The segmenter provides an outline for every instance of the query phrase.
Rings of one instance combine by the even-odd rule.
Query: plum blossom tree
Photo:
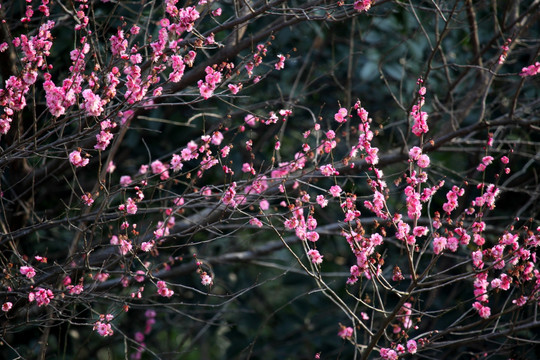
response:
[[[0,1],[0,172],[1,355],[6,358],[224,358],[468,358],[537,358],[540,277],[537,255],[540,242],[538,160],[540,137],[538,2],[456,1],[202,0],[73,0]]]

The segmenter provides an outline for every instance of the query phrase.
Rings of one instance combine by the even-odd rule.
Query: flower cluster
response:
[[[93,330],[96,331],[99,335],[104,337],[111,336],[115,333],[114,332],[110,323],[114,317],[110,314],[105,315],[101,314],[100,316],[100,320],[96,321],[94,325]]]
[[[421,110],[425,103],[426,88],[423,85],[422,87],[423,81],[422,79],[418,79],[418,84],[421,86],[418,92],[419,98],[418,103],[413,106],[410,114],[413,120],[412,131],[416,136],[420,136],[428,132],[429,128],[427,124],[428,114],[424,111]]]
[[[54,295],[53,293],[50,289],[46,289],[39,287],[34,291],[29,293],[28,298],[29,302],[31,302],[36,301],[36,302],[39,307],[48,305],[53,297],[54,299]]]
[[[526,67],[522,68],[520,75],[520,76],[525,77],[533,76],[539,73],[540,73],[540,62],[536,62],[536,63],[530,65]]]
[[[158,290],[157,289],[158,294],[164,297],[168,297],[168,298],[174,295],[174,291],[168,288],[166,283],[165,282],[160,280],[160,281],[157,282],[157,286]]]

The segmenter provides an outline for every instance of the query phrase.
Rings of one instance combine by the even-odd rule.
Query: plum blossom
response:
[[[480,317],[488,319],[491,314],[491,309],[487,306],[482,305],[481,303],[477,301],[473,304],[473,308],[477,310],[480,316]]]
[[[328,165],[322,165],[320,168],[321,173],[325,176],[339,175],[339,172],[330,164],[326,164]]]
[[[169,178],[168,167],[167,165],[158,160],[156,160],[151,163],[152,174],[159,174],[161,180],[166,180]]]
[[[129,186],[132,182],[132,178],[128,175],[123,175],[125,176],[121,176],[120,181],[119,181],[121,186],[124,187],[125,187]]]
[[[114,333],[111,326],[112,325],[107,322],[97,321],[94,325],[93,330],[95,330],[100,335],[104,337],[108,336],[112,336]]]
[[[250,224],[257,227],[261,228],[263,225],[263,224],[259,219],[255,218],[251,218],[249,221]]]
[[[458,201],[457,201],[459,196],[463,196],[464,192],[464,189],[456,186],[453,186],[452,188],[446,195],[448,201],[447,202],[443,204],[443,210],[448,214],[449,214],[455,209],[456,209],[458,205]]]
[[[316,198],[316,200],[319,205],[322,208],[326,207],[328,204],[328,200],[325,199],[324,195],[318,195]]]
[[[335,113],[334,118],[337,122],[342,123],[347,121],[347,116],[348,112],[346,108],[340,108],[336,114]]]
[[[341,193],[342,192],[342,188],[338,185],[333,185],[329,190],[330,194],[334,197],[338,197]]]
[[[148,242],[142,242],[141,245],[141,250],[145,252],[149,252],[154,246],[156,241],[152,240]]]
[[[342,325],[340,325],[340,331],[338,332],[338,336],[344,339],[352,337],[353,333],[353,328],[351,327],[346,327]]]
[[[32,279],[36,274],[36,273],[33,267],[29,266],[23,266],[21,267],[20,268],[20,272],[21,274],[26,276],[28,279]]]
[[[284,67],[284,63],[286,59],[284,55],[280,54],[276,57],[278,57],[278,61],[275,65],[275,69],[278,70],[282,70]]]
[[[410,149],[409,154],[410,159],[417,161],[422,153],[422,149],[420,147],[414,146],[414,147]]]
[[[136,214],[138,209],[137,210],[137,206],[134,200],[130,197],[126,200],[125,209],[128,214]]]
[[[430,160],[428,156],[429,155],[423,154],[421,155],[420,155],[417,161],[417,165],[421,168],[426,168],[428,167],[430,163]]]
[[[323,256],[316,250],[315,249],[311,249],[307,253],[311,260],[314,264],[321,264],[323,260]]]
[[[242,84],[240,83],[236,84],[228,84],[228,87],[232,94],[235,95],[242,89]]]
[[[125,55],[126,55],[126,51],[128,46],[128,41],[125,39],[123,30],[118,30],[117,35],[112,35],[109,40],[111,44],[111,51],[113,55],[113,56],[117,56],[121,57]]]
[[[170,162],[170,166],[173,171],[176,172],[180,171],[183,167],[182,159],[179,155],[175,154],[173,154]]]
[[[259,204],[260,209],[264,211],[268,210],[270,207],[270,206],[269,202],[265,199],[264,199],[260,201]]]
[[[520,76],[524,77],[533,76],[539,73],[540,73],[540,62],[536,62],[535,64],[530,65],[526,67],[523,67],[521,71]]]
[[[55,298],[53,293],[50,289],[46,289],[39,287],[34,292],[30,292],[28,296],[29,303],[30,302],[36,301],[38,307],[45,306],[49,304],[51,300],[51,299]]]
[[[366,12],[371,8],[373,1],[374,0],[356,0],[354,3],[354,9],[360,12],[362,11]]]
[[[419,136],[423,134],[428,132],[429,129],[427,123],[428,115],[426,112],[419,110],[421,109],[418,105],[414,105],[411,114],[413,118],[414,122],[413,123],[412,132],[417,136]]]
[[[433,243],[434,253],[436,254],[440,254],[446,247],[447,243],[447,239],[444,237],[436,237],[433,239]]]
[[[412,354],[415,354],[417,350],[417,345],[416,341],[412,339],[407,341],[407,351]]]
[[[481,250],[478,250],[471,253],[472,257],[474,266],[479,269],[483,268],[484,264],[483,259],[483,255]]]
[[[85,157],[84,158],[81,156],[81,152],[79,150],[75,150],[69,154],[69,159],[72,164],[77,167],[82,167],[86,166],[89,162],[89,159]]]
[[[91,206],[94,202],[94,200],[91,194],[90,193],[86,193],[81,196],[81,200],[88,206]]]
[[[392,349],[386,348],[381,348],[380,351],[381,358],[387,360],[396,360],[398,359],[398,355],[396,351]]]
[[[317,242],[320,236],[319,233],[318,233],[314,231],[310,231],[306,233],[306,239],[312,242]]]
[[[2,304],[2,311],[7,312],[12,308],[13,304],[10,302],[6,302]]]
[[[111,132],[102,130],[99,134],[96,135],[97,144],[94,147],[95,149],[104,151],[108,146],[113,137],[113,135]]]
[[[93,116],[98,116],[104,111],[103,106],[104,102],[101,99],[99,95],[93,93],[91,89],[85,89],[82,93],[84,101],[83,105],[82,103],[80,107],[85,109],[88,115]]]
[[[528,297],[523,295],[518,298],[513,300],[512,303],[520,307],[524,306],[528,300]]]
[[[423,226],[416,226],[413,230],[413,235],[417,237],[424,236],[429,232],[429,229],[427,227]]]
[[[201,275],[201,281],[202,285],[207,286],[208,286],[212,285],[213,281],[212,277],[205,272],[204,271]]]
[[[167,289],[167,285],[163,280],[162,282],[161,280],[157,282],[158,292],[158,294],[164,297],[171,297],[173,294],[174,296],[174,291],[168,288]]]
[[[419,93],[420,97],[417,104],[413,106],[410,114],[413,120],[412,131],[416,136],[420,136],[423,134],[428,132],[429,130],[427,123],[428,115],[425,111],[421,111],[424,104],[426,91],[425,87],[421,86]],[[424,80],[419,79],[417,84],[422,84]]]
[[[172,69],[174,70],[170,73],[169,78],[170,81],[175,83],[180,81],[184,74],[185,66],[183,57],[178,55],[172,55],[170,58],[172,65]]]

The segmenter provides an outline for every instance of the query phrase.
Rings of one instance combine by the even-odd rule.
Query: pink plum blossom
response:
[[[330,194],[334,197],[338,197],[341,194],[342,190],[340,186],[338,185],[333,185],[329,190]]]
[[[69,159],[72,164],[77,167],[82,167],[86,166],[89,162],[89,159],[81,156],[81,152],[79,150],[75,150],[69,154]]]
[[[32,279],[36,274],[36,273],[33,267],[29,266],[23,266],[21,267],[20,268],[20,272],[21,274],[26,276],[28,279]]]
[[[334,118],[337,122],[342,123],[347,121],[347,116],[348,112],[346,108],[340,108],[336,114],[335,114]]]
[[[313,263],[316,264],[321,264],[323,260],[323,256],[316,250],[314,249],[312,249],[308,251],[308,255]]]

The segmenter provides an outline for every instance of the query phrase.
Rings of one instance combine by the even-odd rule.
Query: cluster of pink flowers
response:
[[[222,75],[220,71],[215,71],[212,67],[208,66],[205,70],[207,75],[205,77],[205,81],[201,80],[197,82],[200,92],[201,96],[205,99],[212,97],[215,90],[217,86],[222,80]]]
[[[413,107],[410,114],[413,119],[412,131],[416,136],[420,136],[428,132],[429,128],[427,124],[428,114],[424,111],[422,111],[422,108],[425,103],[425,99],[426,89],[424,86],[421,86],[419,92],[418,90],[419,98],[418,103],[415,105]],[[419,86],[423,84],[423,80],[419,78],[418,82]]]
[[[474,207],[481,207],[485,206],[490,209],[495,209],[495,201],[501,191],[493,184],[489,184],[486,186],[482,186],[485,188],[484,193],[480,196],[475,198],[470,204]]]
[[[66,290],[67,288],[69,294],[72,295],[77,295],[81,294],[84,290],[84,287],[82,283],[83,282],[83,278],[80,279],[80,283],[76,285],[72,285],[72,281],[70,277],[66,276],[63,281],[63,285],[66,286]]]
[[[407,341],[406,348],[401,344],[397,344],[395,347],[395,350],[390,348],[380,348],[380,354],[381,358],[387,360],[396,360],[407,352],[410,354],[415,354],[418,348],[417,344],[415,340],[412,339]]]
[[[371,7],[374,0],[355,0],[354,5],[354,9],[360,12],[362,11],[367,12]]]
[[[334,197],[339,197],[342,192],[342,190],[340,186],[338,185],[333,185],[329,190],[330,194]]]
[[[29,266],[21,266],[20,269],[20,273],[25,276],[29,279],[32,279],[36,274],[35,270],[33,267]]]
[[[99,95],[93,93],[91,89],[85,89],[82,93],[83,99],[84,97],[84,101],[81,105],[81,108],[86,110],[87,114],[90,116],[100,116],[104,109],[103,107],[104,103],[101,99]]]
[[[151,163],[151,169],[153,174],[158,175],[159,175],[161,180],[167,180],[170,176],[168,170],[169,166],[163,163],[159,160],[156,160]],[[178,163],[176,163],[176,167],[178,168],[179,167]],[[179,161],[178,157],[176,160]]]
[[[412,327],[413,323],[411,318],[412,312],[412,304],[408,302],[405,302],[401,308],[398,314],[398,319],[403,327],[403,328],[408,329]],[[401,331],[400,327],[398,326],[394,328],[394,332],[397,333]]]
[[[278,62],[274,65],[276,70],[282,70],[284,67],[284,65],[286,58],[284,55],[280,54],[276,57],[278,57]]]
[[[46,289],[39,287],[34,291],[29,293],[28,298],[29,302],[31,302],[36,301],[36,302],[39,307],[48,305],[53,297],[54,299],[54,295],[53,293],[50,289]]]
[[[183,59],[183,57],[179,55],[172,55],[170,58],[172,65],[172,69],[174,70],[170,73],[169,78],[169,80],[173,82],[179,82],[183,76],[184,74],[185,69],[185,65]]]
[[[338,109],[340,110],[334,115],[335,122],[336,120],[338,123],[342,123],[347,121],[348,113],[347,109],[343,108]]]
[[[250,224],[257,227],[261,228],[263,225],[263,224],[259,219],[255,218],[251,218],[249,221]]]
[[[353,334],[354,329],[351,327],[346,327],[342,325],[340,325],[340,329],[338,333],[338,336],[344,339],[351,338]]]
[[[2,310],[3,312],[7,312],[11,310],[13,306],[12,302],[8,302],[10,301],[3,303],[2,306]]]
[[[127,213],[132,215],[137,213],[138,209],[136,202],[137,201],[130,197],[129,196],[126,200],[125,204],[123,204],[119,205],[118,210],[122,211],[126,211]]]
[[[134,354],[130,357],[135,360],[138,360],[142,358],[142,353],[146,350],[146,346],[144,342],[145,336],[146,335],[150,334],[153,326],[156,322],[156,312],[153,310],[146,310],[145,315],[146,319],[144,331],[140,333],[140,331],[136,332],[134,338],[139,344],[138,348]]]
[[[478,165],[477,170],[481,172],[485,171],[486,167],[491,164],[494,159],[492,156],[485,156],[482,158],[482,162]]]
[[[379,149],[372,146],[371,142],[375,134],[370,130],[372,120],[369,116],[368,112],[362,107],[360,101],[355,103],[354,107],[361,121],[358,127],[359,133],[358,144],[353,147],[350,153],[350,157],[355,157],[358,151],[365,151],[365,160],[368,164],[375,165],[379,163],[378,153]],[[376,173],[377,179],[376,184],[383,187],[379,179],[382,179],[383,174],[381,170],[373,169]]]
[[[524,77],[533,76],[539,73],[540,73],[540,62],[535,62],[537,63],[532,64],[527,67],[522,68],[520,75],[520,76]]]
[[[0,104],[3,108],[3,112],[0,116],[0,134],[7,134],[11,126],[12,118],[14,112],[23,110],[26,106],[26,95],[32,85],[36,82],[38,74],[37,69],[43,69],[47,68],[46,59],[49,56],[53,38],[50,31],[56,24],[52,21],[46,21],[40,27],[36,35],[29,38],[23,34],[13,39],[12,43],[16,48],[20,48],[23,53],[20,60],[24,66],[18,76],[10,76],[5,82],[5,88],[0,90]],[[32,16],[33,12],[30,7],[30,13],[26,14],[28,19]],[[48,9],[46,5],[43,6]]]
[[[353,284],[357,282],[359,277],[363,275],[368,279],[372,279],[372,272],[376,275],[380,274],[381,270],[380,264],[377,264],[376,270],[372,270],[371,267],[372,263],[371,258],[375,253],[375,248],[383,243],[383,237],[378,233],[373,233],[368,237],[362,235],[352,230],[348,232],[344,231],[342,235],[345,237],[353,253],[356,257],[356,264],[350,267],[350,276],[347,281],[347,284]]]
[[[156,239],[158,239],[164,236],[168,236],[170,233],[170,228],[171,230],[174,226],[175,222],[175,217],[173,216],[169,216],[167,220],[168,221],[158,221],[156,228],[157,229],[153,232]],[[151,241],[147,246],[150,249],[153,244]]]
[[[329,164],[325,164],[327,165],[322,165],[320,168],[322,175],[327,176],[339,175],[339,172],[335,169],[333,165]]]
[[[385,219],[389,218],[385,211],[385,198],[383,194],[377,190],[375,190],[374,193],[373,197],[373,201],[367,201],[369,200],[364,201],[364,207],[376,214],[379,218]]]
[[[86,166],[89,162],[89,158],[83,157],[82,158],[80,150],[75,150],[69,154],[69,159],[72,164],[77,167],[82,167]]]
[[[65,79],[61,87],[56,87],[51,79],[52,77],[49,73],[45,73],[44,76],[45,80],[43,84],[43,87],[46,93],[46,103],[50,112],[53,116],[58,117],[64,114],[68,108],[75,104],[76,100],[76,96],[81,90],[82,77],[78,74],[74,74],[71,78]]]
[[[232,94],[235,95],[242,89],[243,85],[240,83],[236,84],[228,84],[228,87]]]
[[[480,302],[476,301],[477,302],[473,303],[473,308],[478,311],[479,316],[483,318],[489,318],[491,314],[491,310],[489,306],[484,305]]]
[[[124,35],[124,31],[120,29],[118,29],[117,34],[113,35],[109,38],[111,51],[112,55],[126,59],[127,59],[127,56],[126,51],[128,46],[128,42]]]
[[[323,257],[319,252],[319,251],[314,249],[310,249],[307,253],[311,260],[314,264],[321,264],[323,261]]]
[[[116,245],[120,246],[120,251],[122,255],[126,255],[127,254],[131,251],[132,247],[131,241],[124,235],[122,235],[119,237],[115,235],[113,235],[110,240],[110,244],[112,245]]]
[[[192,7],[188,7],[180,9],[178,13],[179,21],[175,26],[171,26],[171,30],[175,31],[177,35],[181,35],[181,33],[185,31],[190,33],[193,29],[194,23],[200,16],[200,14],[193,5]]]
[[[505,62],[508,55],[508,53],[510,50],[509,46],[512,41],[512,39],[508,38],[505,43],[501,46],[501,51],[502,51],[498,61],[499,64],[503,64]]]
[[[160,281],[157,282],[158,291],[157,289],[158,294],[164,297],[171,297],[173,294],[174,296],[174,291],[168,288],[166,283],[165,282],[160,280]]]
[[[448,214],[449,214],[458,207],[458,197],[463,196],[465,190],[456,186],[453,186],[451,190],[446,194],[447,202],[443,204],[443,210]]]
[[[207,286],[209,286],[213,284],[213,280],[212,277],[205,272],[202,272],[201,275],[201,281],[202,285]]]
[[[125,100],[132,105],[144,99],[147,92],[158,81],[155,75],[144,76],[140,65],[143,59],[136,44],[129,49],[128,38],[133,39],[140,31],[135,25],[127,36],[121,29],[109,39],[113,61],[124,60],[124,69],[113,68],[102,81],[93,72],[84,76],[89,45],[83,38],[81,47],[70,52],[72,63],[70,76],[57,87],[48,72],[43,75],[47,106],[53,117],[61,116],[80,99],[80,107],[88,116],[101,117],[110,111],[105,105],[117,94],[116,86],[122,83],[126,84]],[[475,301],[473,306],[484,319],[490,316],[488,288],[509,290],[513,279],[503,271],[508,266],[521,266],[519,281],[540,276],[534,272],[535,253],[520,246],[517,234],[506,233],[492,248],[484,248],[486,241],[482,235],[486,225],[479,215],[469,230],[460,227],[433,234],[431,244],[436,255],[457,250],[458,245],[469,245],[472,235],[475,251],[471,251],[471,261],[477,273],[474,282]],[[392,215],[386,207],[386,198],[389,194],[382,171],[374,166],[379,162],[378,149],[372,145],[373,133],[368,112],[357,102],[354,107],[360,119],[358,141],[350,151],[351,159],[362,151],[362,158],[370,165],[369,184],[373,193],[373,201],[364,201],[365,207],[395,227],[395,237],[409,245],[416,244],[416,237],[427,236],[429,227],[416,225],[422,213],[422,202],[428,201],[441,186],[425,187],[430,158],[422,152],[423,143],[409,150],[410,170],[404,190],[407,214],[414,226],[407,224],[399,213]],[[322,192],[340,200],[346,223],[341,235],[348,241],[356,262],[350,269],[348,284],[353,284],[362,276],[369,278],[382,274],[382,262],[378,261],[376,247],[383,244],[386,232],[366,234],[360,223],[361,212],[356,208],[356,198],[336,184]],[[38,76],[37,70],[42,67],[52,45],[50,31],[55,22],[46,22],[37,36],[30,38],[22,34],[13,43],[23,51],[25,68],[18,77],[12,76],[6,82],[6,90],[0,90],[0,104],[5,107],[0,119],[0,133],[7,133],[14,111],[22,110],[26,104],[25,95]],[[187,66],[193,66],[197,52],[191,50],[183,56],[179,55],[179,36],[184,32],[190,32],[200,15],[195,6],[178,9],[175,0],[166,0],[166,13],[178,22],[163,18],[157,41],[150,44],[153,60],[164,62],[151,70],[157,75],[170,65],[169,82],[180,82]],[[303,169],[312,154],[330,154],[338,143],[335,130],[328,130],[316,149],[306,141],[292,161],[280,163],[271,173],[271,179],[258,175],[252,162],[243,164],[242,170],[251,181],[245,185],[234,182],[223,192],[221,202],[234,207],[245,203],[250,196],[264,194],[272,181],[289,176],[294,171]],[[227,158],[232,147],[226,146],[214,151],[223,141],[223,133],[217,131],[202,136],[200,141],[190,141],[180,154],[173,154],[168,165],[158,160],[141,167],[140,175],[149,170],[163,182],[171,178],[170,169],[176,173],[182,170],[185,162],[200,159],[198,176],[220,162],[218,157]],[[323,264],[323,255],[315,247],[320,238],[315,217],[315,204],[304,190],[294,203],[282,203],[292,213],[283,223],[286,229],[295,231],[297,237],[304,240],[309,261],[317,265]],[[419,137],[428,132],[428,114],[423,110],[426,89],[420,79],[419,100],[410,113],[413,120],[412,132]],[[223,68],[207,66],[205,79],[198,82],[199,94],[205,99],[212,97],[218,86],[227,75]],[[175,224],[172,208],[167,210],[167,219],[158,223],[154,232],[155,239],[141,243],[140,250],[150,252]],[[260,118],[250,114],[243,119],[248,126],[273,125],[291,115],[291,110],[283,109]],[[499,191],[494,185],[481,184],[483,193],[472,202],[472,208],[493,208]],[[407,351],[413,355],[417,350],[416,341],[411,339],[406,343],[380,349],[380,356],[385,359],[396,359]],[[116,123],[104,119],[94,149],[105,151],[110,144]],[[412,305],[406,302],[398,314],[399,323],[393,328],[398,332],[412,328]],[[454,186],[447,194],[443,209],[449,216],[458,206],[458,198],[464,195],[464,189]],[[41,306],[49,304],[54,295],[51,290],[39,288],[29,293],[28,300]],[[144,194],[136,187],[138,197],[129,197],[118,209],[128,214],[136,214]],[[111,315],[101,315],[93,328],[102,336],[112,336]],[[119,246],[121,254],[126,255],[134,249],[126,234],[111,237],[111,244]],[[251,78],[254,67],[261,65],[267,50],[263,44],[257,46],[257,52],[246,68]],[[89,155],[83,156],[79,148],[69,154],[69,161],[76,167],[85,167],[89,162]],[[353,118],[348,109],[341,107],[333,117],[339,126]],[[157,294],[170,298],[174,293],[164,281],[157,281]],[[340,175],[332,163],[319,166],[321,174],[328,177]],[[353,8],[358,11],[368,11],[373,4],[372,0],[356,0]],[[80,294],[84,289],[82,284],[72,286],[70,277],[63,283],[70,294]],[[540,62],[522,69],[521,76],[532,76],[540,72]],[[135,336],[143,349],[144,334],[148,334],[155,317],[154,313],[148,317],[146,331]],[[36,274],[32,266],[20,266],[19,273],[31,280]],[[355,330],[351,327],[341,326],[338,336],[350,340]],[[201,269],[199,273],[202,285],[213,285],[213,277]],[[492,163],[493,157],[485,156],[477,169],[482,172]],[[85,6],[77,15],[81,22],[78,29],[84,28],[89,21],[84,12]],[[528,300],[528,296],[520,294],[512,303],[522,307]],[[318,194],[315,201],[321,208],[328,205],[325,195]],[[274,68],[279,71],[284,68],[285,56],[280,54]],[[126,175],[120,178],[121,187],[127,187],[134,181]],[[231,93],[237,94],[243,84],[227,84]],[[258,227],[264,226],[258,218],[250,215],[249,224]],[[81,198],[89,206],[93,203],[92,194],[86,193]],[[200,192],[209,199],[212,195],[211,187],[203,187]],[[95,276],[97,281],[105,281],[110,274],[100,273]],[[269,210],[268,200],[259,202],[261,211]],[[33,16],[32,7],[26,7],[26,22]],[[440,216],[435,216],[434,229],[442,227]],[[153,96],[161,96],[163,87],[154,87]],[[404,278],[399,268],[394,272],[396,281]],[[10,311],[12,302],[5,302],[1,310]],[[489,283],[491,267],[499,272]],[[212,34],[205,39],[207,45],[215,44]],[[137,272],[136,281],[144,281],[144,272]],[[505,43],[501,57],[503,62],[509,47]],[[234,175],[233,170],[224,165],[224,173]],[[251,151],[253,143],[248,139],[245,150]],[[536,246],[537,239],[531,239],[528,244],[532,248]],[[183,199],[174,202],[177,207],[183,206]],[[221,8],[213,11],[214,16],[221,15]],[[308,130],[303,137],[308,140],[312,130]],[[121,230],[129,229],[130,224],[126,221]],[[88,81],[88,87],[82,90],[83,81]],[[501,161],[506,164],[509,160],[504,156]],[[280,145],[278,141],[274,149],[279,150]],[[285,192],[285,184],[279,189]],[[320,131],[317,124],[313,130]]]
[[[258,44],[257,47],[257,51],[253,56],[253,62],[248,62],[245,66],[248,76],[250,79],[252,77],[254,68],[259,66],[262,62],[263,61],[263,57],[266,56],[267,50],[267,48],[262,44]],[[259,77],[254,78],[258,80]]]
[[[114,332],[110,323],[114,317],[110,314],[105,315],[101,314],[100,316],[100,320],[96,321],[96,322],[93,327],[93,331],[94,330],[100,335],[104,337],[109,336],[113,336]]]

